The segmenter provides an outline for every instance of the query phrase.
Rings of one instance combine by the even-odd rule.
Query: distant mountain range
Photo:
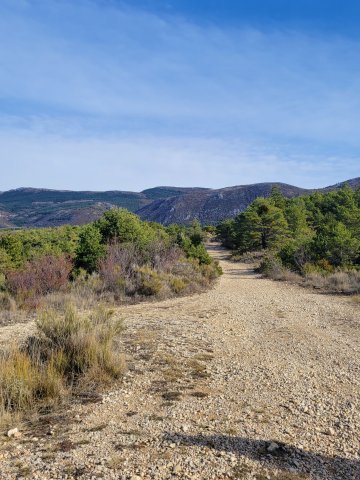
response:
[[[158,187],[145,190],[139,193],[122,191],[107,191],[103,192],[54,190],[30,188],[21,188],[0,193],[0,228],[57,226],[67,224],[84,224],[99,218],[103,212],[115,206],[125,208],[136,213],[144,220],[154,221],[167,225],[172,223],[189,224],[193,219],[197,219],[203,224],[215,224],[226,218],[233,217],[244,209],[256,198],[260,196],[268,196],[273,185],[278,185],[285,196],[293,197],[318,191],[323,192],[339,189],[345,182],[352,188],[360,188],[360,178],[355,178],[326,188],[310,190],[278,182],[237,186],[218,189],[200,188]]]

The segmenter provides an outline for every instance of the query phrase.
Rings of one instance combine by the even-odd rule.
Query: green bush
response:
[[[150,296],[154,295],[158,295],[163,287],[163,284],[160,277],[158,273],[148,267],[144,266],[137,270],[137,290],[141,295]]]
[[[76,254],[75,261],[76,268],[81,268],[90,273],[97,269],[100,261],[104,256],[106,252],[105,246],[102,243],[102,236],[98,228],[97,228],[92,224],[84,226],[79,235],[78,244],[75,253]]]

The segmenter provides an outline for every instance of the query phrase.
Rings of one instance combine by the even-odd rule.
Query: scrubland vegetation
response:
[[[123,209],[108,210],[97,222],[80,227],[64,227],[33,230],[5,231],[0,234],[0,306],[3,323],[9,323],[19,318],[35,317],[37,332],[25,345],[15,345],[0,355],[0,416],[55,403],[86,385],[103,385],[120,375],[123,365],[114,343],[122,325],[112,320],[109,308],[118,304],[152,298],[162,298],[196,292],[208,286],[221,273],[218,264],[212,261],[203,244],[203,231],[197,222],[187,228],[174,225],[166,228],[156,223],[143,222],[135,215]],[[100,311],[98,305],[106,306]]]
[[[82,227],[63,227],[31,230],[5,231],[0,234],[0,303],[3,311],[14,311],[20,309],[32,310],[49,305],[53,307],[64,299],[73,303],[80,307],[85,307],[84,302],[90,307],[99,301],[115,304],[121,302],[155,296],[159,298],[194,292],[207,285],[219,274],[219,268],[211,259],[203,244],[203,233],[201,227],[196,223],[187,228],[174,225],[166,228],[156,223],[143,222],[135,215],[123,209],[108,210],[98,221]]]
[[[217,228],[217,233],[224,246],[232,248],[234,259],[253,260],[259,262],[259,270],[265,275],[278,280],[288,280],[319,288],[341,293],[355,294],[360,292],[360,189],[355,191],[346,186],[339,190],[327,193],[317,193],[287,200],[275,186],[269,198],[258,198],[242,213],[233,219],[222,222]]]

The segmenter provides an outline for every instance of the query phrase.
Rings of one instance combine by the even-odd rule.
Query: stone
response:
[[[279,445],[277,443],[273,442],[271,442],[267,448],[267,451],[271,453],[272,453],[279,449]]]
[[[10,429],[7,433],[7,436],[10,438],[19,438],[21,436],[21,432],[19,432],[18,428],[12,428],[14,429]]]

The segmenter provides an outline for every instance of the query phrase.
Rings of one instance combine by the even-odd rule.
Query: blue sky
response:
[[[26,186],[68,189],[113,189],[138,191],[156,185],[201,186],[218,187],[267,181],[281,181],[307,187],[323,186],[360,175],[360,53],[359,2],[330,0],[130,0],[0,0],[0,190]]]

